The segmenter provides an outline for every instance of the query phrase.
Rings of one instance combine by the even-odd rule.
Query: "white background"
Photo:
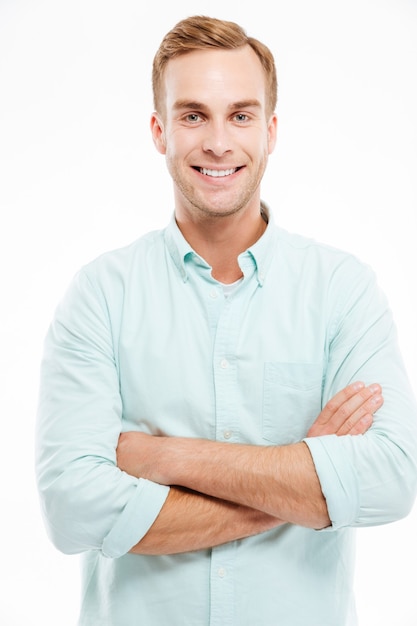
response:
[[[40,516],[33,474],[33,431],[42,340],[56,305],[73,274],[84,263],[105,250],[124,245],[150,229],[164,226],[172,212],[172,190],[163,159],[154,149],[148,128],[151,108],[150,63],[162,37],[178,20],[197,12],[237,21],[251,34],[268,44],[276,56],[279,78],[279,141],[264,181],[262,197],[271,205],[276,221],[284,227],[349,250],[373,266],[394,310],[404,355],[414,388],[417,380],[416,285],[417,138],[417,5],[415,0],[285,1],[256,0],[145,2],[138,0],[0,0],[0,288],[1,482],[1,514],[0,623],[6,626],[74,626],[78,612],[79,558],[60,555],[48,541]],[[417,622],[417,515],[416,508],[406,520],[384,527],[358,531],[357,599],[362,626],[416,626]]]

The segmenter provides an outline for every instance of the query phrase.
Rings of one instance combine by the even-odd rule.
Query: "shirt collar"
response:
[[[263,234],[257,241],[238,257],[239,264],[244,274],[254,269],[259,285],[262,286],[271,263],[275,248],[275,243],[277,239],[277,230],[269,209],[266,203],[261,201],[261,212],[264,214],[267,221],[267,227]],[[188,279],[186,259],[192,257],[197,264],[211,270],[210,266],[202,257],[198,255],[186,240],[182,234],[176,222],[174,213],[164,233],[165,241],[170,254],[185,283]]]

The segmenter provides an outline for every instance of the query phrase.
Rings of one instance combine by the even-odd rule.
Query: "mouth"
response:
[[[206,176],[218,178],[216,177],[226,177],[231,175],[235,173],[240,170],[242,166],[233,168],[225,169],[212,169],[201,167],[194,166],[193,169]]]

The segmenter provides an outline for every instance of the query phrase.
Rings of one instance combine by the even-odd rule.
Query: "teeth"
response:
[[[237,168],[235,168],[224,170],[213,170],[205,168],[200,168],[200,173],[201,173],[208,176],[217,177],[224,177],[232,174],[235,173],[235,172]]]

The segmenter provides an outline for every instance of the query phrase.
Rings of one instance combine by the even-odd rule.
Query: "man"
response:
[[[343,626],[356,624],[353,591],[354,527],[388,523],[407,515],[413,505],[417,479],[417,411],[398,349],[391,313],[370,269],[350,255],[278,229],[260,196],[260,184],[277,135],[275,64],[269,50],[234,23],[198,16],[181,21],[165,36],[153,62],[154,112],[151,119],[152,135],[173,179],[175,212],[166,230],[149,234],[123,249],[105,254],[79,271],[58,310],[45,342],[38,417],[37,476],[47,527],[56,547],[67,553],[84,553],[81,625],[130,625]]]

